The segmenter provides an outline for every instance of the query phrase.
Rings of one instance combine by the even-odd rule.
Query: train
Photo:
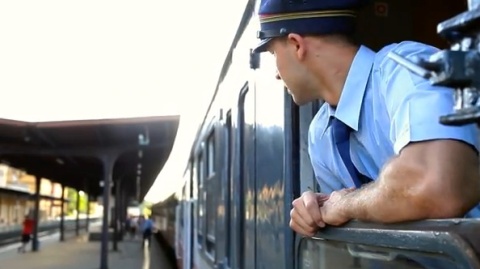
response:
[[[222,68],[216,88],[191,148],[189,161],[185,165],[181,189],[152,207],[152,216],[158,224],[160,234],[171,248],[178,269],[273,269],[373,268],[373,264],[381,264],[380,268],[427,268],[407,257],[430,258],[449,268],[479,268],[480,238],[473,235],[479,232],[480,221],[473,219],[456,219],[432,220],[386,225],[353,221],[341,227],[329,227],[322,229],[313,237],[307,238],[294,233],[289,227],[291,202],[307,190],[321,192],[310,163],[307,146],[309,124],[322,104],[320,100],[300,107],[294,104],[284,84],[275,78],[276,68],[275,58],[268,53],[254,54],[251,48],[258,42],[256,35],[259,25],[256,15],[259,1],[247,0],[241,21]],[[358,20],[358,39],[372,49],[378,49],[388,44],[405,40],[415,40],[441,48],[448,44],[434,32],[437,24],[467,9],[465,1],[433,0],[377,0],[360,12]]]

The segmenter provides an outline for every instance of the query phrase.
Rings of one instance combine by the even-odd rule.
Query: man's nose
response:
[[[275,76],[275,77],[277,80],[281,80],[281,78],[278,71],[276,71]]]

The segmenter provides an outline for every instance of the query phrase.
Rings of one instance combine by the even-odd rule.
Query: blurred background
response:
[[[185,147],[189,147],[212,95],[222,65],[244,10],[246,1],[192,1],[125,0],[117,1],[60,1],[47,0],[43,1],[0,1],[0,87],[1,95],[0,118],[34,122],[66,120],[116,118],[144,116],[181,115],[180,125],[171,155],[145,199],[148,203],[154,203],[163,199],[177,188],[175,178],[181,178],[188,153]]]

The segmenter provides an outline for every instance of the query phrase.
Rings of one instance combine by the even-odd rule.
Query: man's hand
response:
[[[290,222],[290,227],[296,232],[303,235],[309,236],[313,236],[317,230],[321,227],[325,227],[320,208],[329,196],[325,194],[308,191],[302,194],[302,196],[296,199],[292,202],[293,208],[290,212],[291,219]]]
[[[340,204],[345,196],[349,193],[355,190],[355,188],[347,188],[349,189],[344,189],[337,191],[332,192],[328,200],[324,202],[323,206],[320,208],[321,214],[325,223],[330,225],[337,226],[341,225],[349,221],[351,219],[345,215],[340,208],[344,208]]]

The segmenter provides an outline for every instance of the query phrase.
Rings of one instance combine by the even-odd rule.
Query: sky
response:
[[[0,118],[28,121],[46,121],[172,115],[182,115],[180,126],[171,156],[148,195],[147,200],[154,202],[162,200],[178,187],[185,165],[190,141],[203,115],[200,111],[206,108],[211,97],[222,65],[246,5],[246,0],[228,1],[221,0],[199,1],[128,0],[44,1],[0,1],[0,88],[2,95],[0,109]]]

